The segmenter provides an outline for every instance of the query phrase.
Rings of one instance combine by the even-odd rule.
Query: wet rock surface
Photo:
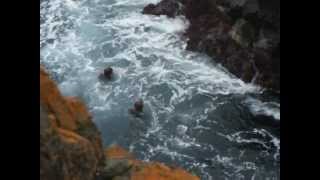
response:
[[[152,4],[145,7],[143,11],[144,14],[161,15],[166,15],[173,18],[179,15],[183,15],[190,21],[190,25],[185,34],[188,39],[187,50],[202,52],[207,54],[223,65],[232,73],[246,82],[253,82],[273,91],[280,92],[280,1],[254,0],[203,0],[199,1],[187,0],[164,0],[156,5]]]

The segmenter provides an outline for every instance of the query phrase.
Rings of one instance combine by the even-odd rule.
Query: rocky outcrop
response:
[[[170,17],[174,17],[178,15],[183,15],[190,21],[190,25],[185,34],[188,39],[187,50],[197,51],[206,53],[224,66],[232,73],[246,82],[252,82],[275,91],[280,92],[280,1],[274,0],[203,0],[199,1],[189,0],[164,0],[156,5],[152,4],[145,7],[143,11],[144,14],[163,15],[167,15]]]
[[[166,179],[170,180],[181,179],[192,180],[198,178],[179,168],[171,168],[159,163],[147,163],[134,159],[132,155],[118,146],[114,146],[105,150],[103,149],[100,134],[96,127],[92,122],[90,114],[83,103],[79,99],[72,97],[63,97],[60,93],[54,82],[50,78],[48,74],[40,66],[40,180],[94,180],[98,179],[102,180],[117,179],[150,180],[154,179],[157,180]]]
[[[105,159],[101,141],[100,134],[91,120],[90,115],[82,102],[76,98],[70,97],[63,97],[60,93],[55,84],[49,77],[47,73],[40,67],[40,179],[45,180],[87,180],[94,179],[96,175],[104,166],[104,161]]]
[[[105,151],[106,159],[106,165],[104,171],[105,174],[102,176],[112,179],[119,179],[124,180],[122,179],[141,180],[199,180],[199,178],[186,172],[186,171],[180,168],[176,167],[169,167],[161,163],[155,162],[148,163],[134,159],[134,156],[125,150],[118,146],[112,146]]]
[[[182,5],[179,1],[171,0],[164,0],[157,4],[158,5],[151,4],[147,5],[144,9],[143,13],[147,14],[160,15],[166,15],[173,18],[174,17],[178,15],[183,13],[182,9]]]

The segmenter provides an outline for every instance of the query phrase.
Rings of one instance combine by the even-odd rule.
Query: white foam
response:
[[[221,136],[226,138],[230,141],[235,142],[241,144],[258,144],[265,148],[266,150],[270,150],[275,149],[273,156],[275,160],[278,160],[280,156],[280,139],[276,137],[264,129],[257,129],[255,128],[251,131],[240,131],[229,135],[225,135],[221,133],[217,133]],[[265,138],[270,138],[269,142],[259,138],[249,138],[243,137],[243,134],[249,134],[253,133],[259,135],[260,135]],[[271,146],[270,144],[271,142]]]
[[[188,127],[184,125],[178,125],[177,127],[177,131],[179,135],[185,135],[186,131],[187,133]]]
[[[280,120],[280,105],[279,103],[271,102],[263,102],[257,99],[251,98],[253,97],[248,97],[244,102],[249,108],[253,114],[258,115],[262,114],[263,115],[271,116],[277,120]]]

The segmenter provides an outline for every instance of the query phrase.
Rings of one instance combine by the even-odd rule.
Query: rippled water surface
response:
[[[41,0],[41,21],[40,32],[41,62],[47,69],[59,86],[64,95],[78,96],[84,100],[94,117],[94,121],[102,133],[105,146],[115,143],[122,145],[135,153],[137,157],[147,161],[152,160],[160,161],[184,167],[204,179],[279,179],[280,154],[280,102],[278,98],[263,92],[260,88],[243,82],[233,76],[205,55],[192,52],[185,51],[186,43],[183,33],[188,26],[188,21],[181,17],[174,19],[170,19],[164,16],[158,17],[140,14],[141,10],[146,4],[159,2],[157,0]],[[138,98],[143,98],[145,105],[144,113],[140,118],[129,115],[128,110]],[[97,77],[106,66],[113,66],[115,75],[111,81],[101,81]]]

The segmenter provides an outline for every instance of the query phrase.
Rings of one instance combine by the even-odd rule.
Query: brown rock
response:
[[[50,113],[54,114],[60,127],[70,130],[75,130],[77,126],[75,120],[73,112],[71,112],[69,107],[65,100],[60,93],[55,84],[49,77],[47,73],[40,66],[40,101],[43,105]]]
[[[151,163],[147,164],[142,164],[140,168],[138,169],[133,170],[131,177],[131,180],[199,180],[199,178],[195,176],[192,175],[184,170],[183,170],[179,168],[170,168],[160,163]]]
[[[66,103],[67,103],[70,110],[73,114],[73,116],[75,119],[77,123],[90,123],[91,121],[91,116],[83,102],[81,102],[78,98],[74,97],[65,97]]]
[[[169,167],[161,163],[153,162],[148,163],[134,159],[133,155],[125,150],[118,146],[113,146],[106,149],[106,154],[108,170],[113,172],[117,172],[112,178],[122,179],[141,180],[199,180],[199,177],[194,176],[182,169],[177,167]]]
[[[110,147],[105,150],[105,154],[107,159],[109,158],[110,159],[133,159],[133,155],[119,146],[118,145],[114,145]]]

